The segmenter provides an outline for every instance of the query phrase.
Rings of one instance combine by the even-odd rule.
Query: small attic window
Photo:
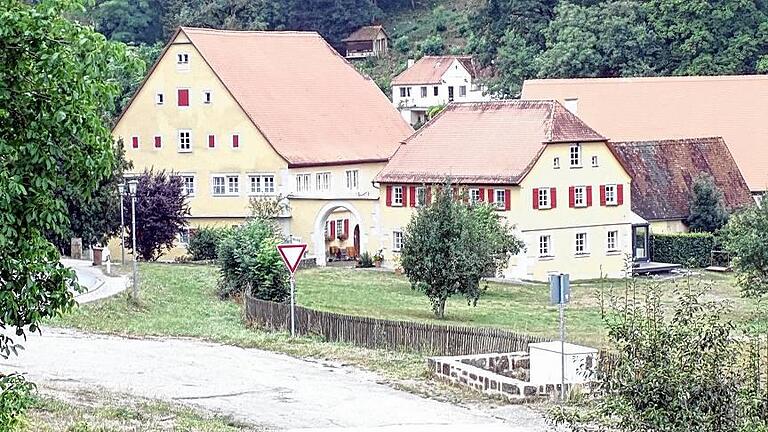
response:
[[[187,53],[178,53],[177,56],[177,70],[188,70],[189,68],[189,54]]]

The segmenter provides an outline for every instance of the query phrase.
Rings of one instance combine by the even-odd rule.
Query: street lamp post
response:
[[[124,266],[125,260],[125,238],[124,233],[125,229],[124,222],[124,205],[125,183],[118,184],[118,189],[120,197],[120,205],[121,235],[121,266]]]
[[[132,213],[132,226],[133,262],[133,297],[134,301],[138,301],[138,282],[137,261],[138,255],[136,247],[136,216],[135,211],[136,193],[138,181],[135,178],[128,181],[129,192],[131,197]]]

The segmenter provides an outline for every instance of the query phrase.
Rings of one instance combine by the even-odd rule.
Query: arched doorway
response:
[[[330,259],[352,260],[351,254],[357,255],[366,250],[367,238],[364,228],[364,222],[360,213],[353,205],[345,201],[334,201],[326,204],[317,213],[313,228],[312,238],[317,266],[327,266]],[[339,236],[339,232],[345,233],[345,236]],[[331,253],[335,254],[332,258]]]

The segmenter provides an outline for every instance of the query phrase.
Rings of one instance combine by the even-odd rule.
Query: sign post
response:
[[[550,300],[551,304],[559,304],[559,310],[560,339],[561,345],[561,377],[560,400],[565,401],[565,312],[565,304],[569,302],[570,298],[570,291],[569,274],[561,274],[550,274],[550,290],[551,296]]]
[[[290,314],[291,336],[295,336],[295,271],[297,270],[307,248],[307,244],[281,244],[276,246],[283,261],[290,273]]]

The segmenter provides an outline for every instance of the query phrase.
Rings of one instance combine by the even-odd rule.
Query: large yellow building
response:
[[[647,258],[647,242],[643,229],[647,223],[631,211],[630,176],[611,151],[605,138],[590,128],[556,101],[502,101],[452,104],[404,143],[376,179],[386,191],[382,214],[384,254],[389,261],[396,262],[404,230],[417,208],[430,198],[429,185],[440,184],[448,178],[467,192],[468,200],[492,202],[525,242],[526,250],[511,258],[503,276],[531,280],[546,280],[551,272],[567,272],[574,279],[624,276],[627,257]]]
[[[340,258],[357,255],[361,251],[379,249],[379,190],[371,182],[403,139],[413,132],[372,80],[361,75],[315,32],[248,32],[179,28],[113,128],[113,136],[124,139],[127,154],[137,172],[147,168],[170,170],[183,178],[191,209],[189,228],[205,225],[239,225],[249,214],[249,200],[253,197],[282,197],[290,207],[280,218],[285,233],[310,245],[309,254],[324,264],[328,251]],[[169,257],[185,254],[183,233],[179,246],[169,253]]]

